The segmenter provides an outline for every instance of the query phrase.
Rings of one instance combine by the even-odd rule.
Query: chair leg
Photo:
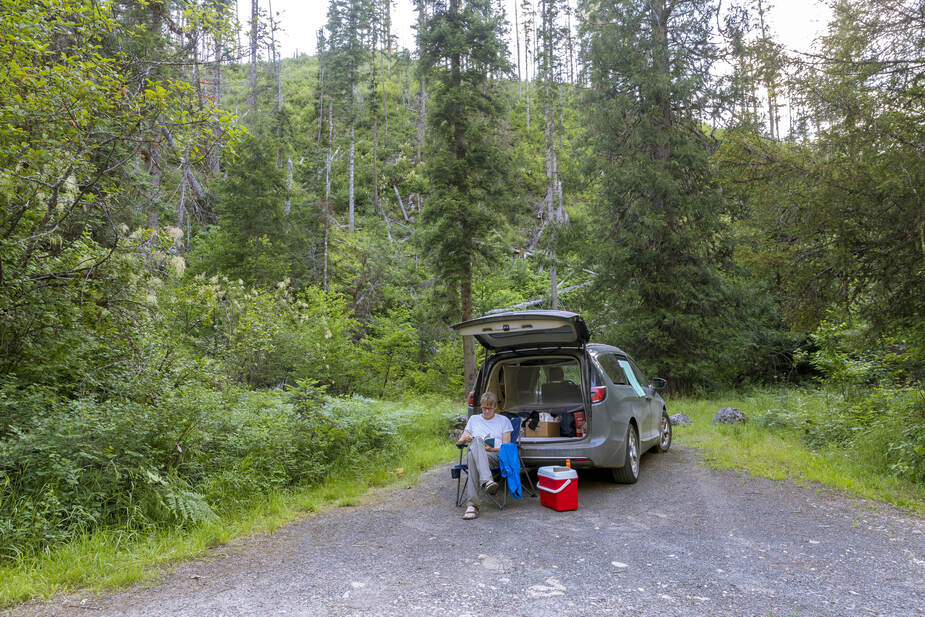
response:
[[[466,478],[463,483],[462,477],[464,473],[465,472],[461,472],[459,478],[457,478],[457,484],[456,507],[461,507],[465,501],[464,499],[465,493],[469,479],[468,473],[465,473]]]
[[[538,497],[538,493],[537,493],[529,471],[524,465],[521,460],[521,470],[522,474],[526,477],[527,481],[526,487],[528,487],[528,493],[534,498]]]
[[[459,474],[457,477],[457,484],[456,507],[461,507],[465,501],[465,496],[466,490],[469,480],[469,476],[468,469],[463,469],[462,466],[463,456],[466,451],[466,448],[459,448],[459,457],[457,465],[459,468]],[[465,475],[465,481],[463,481],[463,475]]]
[[[502,501],[499,501],[497,497],[486,492],[485,495],[501,510],[505,509],[507,502],[507,478],[502,478],[499,484],[501,485],[500,490],[504,491],[504,493]]]

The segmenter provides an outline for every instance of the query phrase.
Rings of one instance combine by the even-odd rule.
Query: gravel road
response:
[[[643,456],[640,481],[634,486],[613,486],[597,473],[582,473],[579,482],[580,509],[557,514],[527,496],[501,512],[486,505],[476,521],[461,520],[447,466],[424,474],[413,488],[382,489],[360,506],[332,509],[272,534],[221,548],[204,560],[178,565],[157,586],[104,595],[74,594],[8,611],[7,616],[194,616],[198,617],[341,616],[583,616],[587,615],[730,616],[815,616],[882,615],[892,617],[925,615],[925,521],[881,504],[845,498],[834,493],[709,469],[699,464],[693,451],[677,447],[667,454]]]

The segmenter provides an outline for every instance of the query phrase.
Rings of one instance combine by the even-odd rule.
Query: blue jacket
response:
[[[500,468],[502,477],[506,478],[510,495],[516,499],[521,499],[522,495],[522,487],[520,479],[520,463],[516,444],[512,443],[505,443],[500,446],[499,457]]]

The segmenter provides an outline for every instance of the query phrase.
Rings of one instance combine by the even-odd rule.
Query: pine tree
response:
[[[713,146],[701,125],[718,96],[709,72],[716,51],[711,43],[711,21],[716,7],[708,0],[622,0],[611,5],[588,6],[584,33],[593,90],[590,123],[602,164],[597,214],[599,232],[603,237],[596,288],[615,310],[617,322],[607,334],[636,352],[643,364],[667,377],[676,389],[684,390],[722,377],[732,358],[735,335],[729,317],[731,306],[723,271],[728,259],[724,218],[728,208],[708,165]]]
[[[436,268],[447,285],[458,290],[461,320],[473,318],[472,293],[474,263],[484,250],[485,240],[493,225],[500,224],[501,204],[504,197],[502,180],[505,167],[497,138],[503,111],[495,80],[489,75],[506,76],[510,71],[503,35],[504,23],[491,0],[437,0],[426,7],[420,2],[418,41],[422,68],[431,85],[431,106],[428,117],[431,140],[426,169],[432,190],[423,213],[425,227],[423,244],[428,247]],[[473,339],[464,337],[464,374],[467,388],[474,383],[476,365]]]
[[[546,191],[544,199],[544,210],[542,214],[545,224],[549,227],[550,263],[550,285],[551,309],[558,309],[556,249],[555,245],[559,227],[566,222],[566,215],[562,201],[562,187],[559,178],[558,149],[559,151],[558,128],[560,97],[560,84],[562,80],[562,59],[560,49],[564,40],[565,31],[559,23],[561,13],[560,0],[540,0],[539,58],[539,82],[544,115],[544,140]]]
[[[328,48],[327,59],[329,91],[338,104],[339,110],[338,117],[346,124],[349,138],[348,155],[348,228],[352,233],[355,228],[355,181],[356,145],[356,125],[360,112],[359,90],[361,86],[363,65],[371,55],[365,44],[371,28],[372,5],[370,0],[330,0],[328,12]]]

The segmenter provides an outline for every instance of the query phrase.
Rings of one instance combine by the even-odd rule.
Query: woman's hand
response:
[[[473,441],[473,436],[469,432],[464,430],[459,439],[457,443],[460,444],[467,444]]]

